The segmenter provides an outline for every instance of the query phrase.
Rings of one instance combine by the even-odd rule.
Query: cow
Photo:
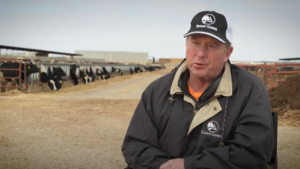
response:
[[[143,72],[147,71],[145,70],[145,66],[140,66],[142,72]]]
[[[123,73],[121,69],[119,68],[112,67],[112,73],[115,72],[116,72],[121,76],[123,76]]]
[[[109,79],[110,77],[110,75],[107,71],[105,67],[101,67],[97,66],[96,69],[96,76],[102,80]]]
[[[63,82],[67,80],[65,79],[61,78],[66,76],[66,75],[65,71],[60,67],[53,67],[52,71],[53,69],[53,74],[56,80],[63,81]]]
[[[134,68],[135,73],[141,73],[142,71],[140,67],[139,66],[135,66],[135,70]]]
[[[133,73],[133,71],[131,67],[130,68],[130,75],[134,74]]]
[[[135,71],[134,69],[135,73],[139,73],[144,72],[146,71],[144,66],[135,66]]]
[[[80,65],[79,70],[80,79],[82,79],[82,82],[85,84],[90,82],[89,76],[87,75],[86,68],[82,66],[81,67]]]
[[[145,67],[145,68],[147,68],[145,69],[151,72],[152,71],[163,69],[166,67],[162,65],[150,65]]]
[[[87,68],[86,67],[84,71],[87,77],[87,81],[88,83],[92,82],[92,77],[89,76],[89,72]]]
[[[53,67],[53,75],[56,76],[66,76],[66,74],[62,68],[60,67],[55,68],[57,67]]]
[[[105,79],[109,79],[110,77],[110,75],[104,66],[103,65],[102,69],[105,76]]]
[[[76,71],[77,67],[80,67],[75,64],[72,65],[70,65],[70,76],[74,83],[74,85],[78,85],[79,81],[78,82],[78,77],[76,75]]]
[[[94,82],[95,78],[93,71],[91,66],[90,65],[90,69],[89,71],[86,67],[86,70],[85,70],[88,77],[88,82]]]
[[[58,90],[57,89],[55,84],[54,79],[50,79],[45,69],[44,65],[40,65],[40,71],[41,69],[40,74],[40,81],[43,83],[47,84],[50,89],[54,91]]]
[[[24,83],[26,76],[26,79],[31,74],[40,72],[40,70],[36,63],[34,62],[21,62],[21,83]],[[0,70],[2,72],[3,76],[4,79],[9,82],[12,82],[13,80],[14,79],[18,87],[20,85],[18,77],[20,76],[18,70]],[[0,65],[0,69],[18,69],[20,68],[20,64],[19,62],[9,61],[5,61]]]
[[[90,65],[90,69],[89,72],[86,68],[87,73],[90,78],[90,81],[93,82],[94,82],[95,78],[95,76],[92,68]]]
[[[48,67],[48,74],[46,71],[44,65],[40,65],[41,69],[41,81],[42,83],[46,83],[51,90],[55,91],[59,90],[62,86],[65,80],[62,79],[61,75],[66,75],[66,74],[60,67],[58,68],[52,68],[56,71],[55,73],[51,71],[50,67]]]
[[[147,65],[146,70],[151,72],[152,71],[156,70],[157,69],[153,66],[148,66]]]
[[[104,80],[105,79],[105,75],[104,75],[102,67],[96,66],[96,77],[99,79]]]
[[[56,88],[56,90],[59,90],[62,86],[64,82],[64,81],[61,77],[60,75],[54,75],[51,70],[49,66],[48,69],[48,75],[50,79],[54,81]]]

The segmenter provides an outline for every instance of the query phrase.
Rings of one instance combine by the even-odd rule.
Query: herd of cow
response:
[[[25,79],[27,79],[29,75],[36,73],[40,73],[40,82],[46,84],[51,90],[56,91],[60,89],[66,79],[67,73],[60,67],[52,67],[52,71],[48,65],[47,71],[43,64],[38,64],[32,61],[28,62],[19,62],[5,61],[0,63],[0,77],[3,76],[4,81],[10,82],[15,80],[18,87],[20,82],[25,84]],[[105,80],[110,78],[112,73],[116,73],[121,76],[123,76],[123,71],[119,68],[111,66],[111,72],[108,72],[105,66],[96,66],[96,70],[95,73],[90,65],[89,69],[85,66],[80,66],[73,63],[70,67],[70,77],[74,83],[74,85],[78,85],[80,81],[84,84],[93,82],[97,79],[98,80]],[[153,71],[158,69],[165,68],[164,66],[142,66],[138,66],[130,67],[130,76],[134,73],[139,73],[147,71]],[[21,79],[18,78],[20,73],[18,70],[21,64]],[[78,68],[79,72],[79,77],[76,73]],[[0,82],[0,86],[4,85]],[[13,68],[15,70],[9,70]],[[2,77],[0,81],[1,82]]]

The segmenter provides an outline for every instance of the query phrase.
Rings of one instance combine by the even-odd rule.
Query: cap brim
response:
[[[214,38],[218,40],[223,43],[226,43],[224,40],[217,36],[213,34],[207,32],[201,31],[192,31],[194,32],[189,32],[184,35],[184,37],[186,37],[193,34],[202,34],[213,37]]]

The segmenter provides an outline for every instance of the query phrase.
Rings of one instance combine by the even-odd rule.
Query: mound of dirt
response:
[[[278,85],[278,87],[268,90],[273,112],[274,111],[278,112],[279,118],[279,125],[292,126],[299,127],[300,125],[300,75],[292,77],[286,79],[285,81]]]
[[[298,110],[289,110],[285,112],[284,115],[279,117],[279,125],[289,126],[300,127],[300,111]]]
[[[300,77],[299,75],[297,76],[291,77],[286,79],[285,81],[278,85],[278,87],[274,88],[269,90],[269,95],[271,102],[271,103],[273,110],[279,112],[281,116],[282,114],[288,110],[292,110],[299,109],[300,111]]]

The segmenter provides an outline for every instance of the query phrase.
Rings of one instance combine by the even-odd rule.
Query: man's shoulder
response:
[[[168,73],[150,83],[146,89],[146,91],[148,90],[152,90],[167,91],[165,90],[169,91],[171,87],[175,74],[176,71],[171,71],[173,72]]]
[[[263,82],[259,77],[250,72],[249,72],[242,68],[238,66],[233,64],[232,67],[232,69],[238,83],[247,83],[258,84],[262,84]]]
[[[175,75],[175,71],[171,71],[173,72],[168,73],[157,79],[152,82],[149,86],[151,85],[155,86],[159,85],[157,86],[164,87],[162,86],[166,87],[171,86],[173,81],[173,79]]]

